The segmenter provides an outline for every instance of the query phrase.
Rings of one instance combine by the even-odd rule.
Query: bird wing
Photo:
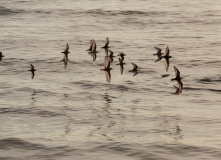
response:
[[[153,47],[159,52],[161,52],[161,49],[157,47]]]
[[[64,69],[66,69],[67,65],[67,61],[66,60],[62,61],[64,62]]]
[[[90,41],[90,46],[88,50],[86,51],[91,51],[93,47],[93,43],[91,39]]]
[[[180,77],[180,73],[178,69],[174,66],[174,70],[176,75],[176,79],[178,77]]]
[[[107,47],[109,43],[109,38],[107,36],[106,41],[104,47]]]
[[[64,51],[64,52],[68,52],[69,48],[69,46],[67,42],[65,50]]]
[[[138,66],[132,62],[131,63],[133,66],[134,67],[133,70],[137,70]]]
[[[32,80],[33,79],[35,74],[33,70],[31,73]]]
[[[34,66],[31,64],[30,63],[31,69],[34,69]]]
[[[178,94],[180,90],[177,86],[174,85],[174,87],[176,90],[177,91],[173,94]]]
[[[165,56],[169,56],[170,51],[168,45],[165,51]]]
[[[165,68],[168,73],[169,63],[169,59],[165,58],[164,60],[165,64]]]
[[[108,56],[108,50],[109,49],[105,48],[105,55]]]
[[[94,39],[93,38],[93,43],[92,52],[96,52],[96,44]]]
[[[183,85],[184,84],[180,81],[177,81],[179,88],[179,92],[182,93]]]
[[[136,71],[133,76],[136,76],[138,73],[138,71]]]
[[[124,66],[122,65],[124,64],[120,65],[120,69],[121,75],[123,74]]]

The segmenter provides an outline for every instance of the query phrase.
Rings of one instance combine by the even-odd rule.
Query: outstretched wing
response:
[[[93,43],[92,52],[96,52],[96,44],[94,39],[93,38]]]
[[[90,42],[90,46],[88,50],[86,51],[92,51],[93,43],[91,39]]]
[[[165,68],[168,73],[169,63],[169,59],[165,58],[164,60],[165,64]]]
[[[34,66],[31,64],[30,63],[31,69],[34,69]]]
[[[106,41],[104,47],[107,48],[109,44],[109,38],[107,36]]]
[[[180,73],[178,69],[174,66],[174,70],[176,75],[176,79],[178,77],[180,77]]]
[[[65,50],[64,51],[64,52],[68,52],[69,48],[69,46],[67,42]]]
[[[170,51],[168,45],[165,51],[165,56],[169,56]]]
[[[133,66],[133,70],[137,70],[138,67],[135,63],[131,62],[131,63]]]

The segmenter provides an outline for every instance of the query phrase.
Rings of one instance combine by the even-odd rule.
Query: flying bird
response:
[[[96,43],[94,39],[92,41],[92,50],[89,52],[87,53],[99,53],[96,49]]]
[[[120,69],[121,75],[123,74],[124,66],[122,66],[126,63],[123,62],[123,59],[119,58],[119,64],[115,64],[118,65],[120,65]]]
[[[33,80],[35,73],[33,72],[37,70],[33,68],[35,67],[31,64],[30,65],[31,69],[27,71],[31,71],[31,76]]]
[[[172,81],[176,80],[178,84],[179,88],[179,92],[182,93],[183,88],[183,84],[181,80],[185,78],[181,77],[180,76],[180,72],[174,65],[175,77],[176,78],[171,79]]]
[[[152,55],[157,55],[158,59],[154,62],[157,62],[161,60],[162,59],[161,55],[162,57],[161,49],[156,47],[154,47],[157,51],[157,53]]]
[[[109,46],[109,38],[107,36],[105,44],[103,47],[100,48],[109,48],[108,44]]]
[[[120,53],[116,56],[120,56],[122,60],[124,60],[124,56],[126,56],[126,54],[122,53]]]
[[[132,66],[133,64],[133,69],[128,71],[130,72],[134,72],[134,75],[132,76],[136,76],[138,73],[139,72],[138,67],[135,63],[131,62]]]
[[[105,71],[106,79],[106,81],[110,83],[111,79],[111,75],[110,70],[111,72],[112,68],[110,68],[110,65],[111,61],[109,57],[105,57],[104,68],[99,70],[104,71]]]
[[[70,53],[69,50],[69,46],[67,42],[66,47],[63,52],[60,53],[64,53],[65,57],[66,55],[66,60],[68,60],[68,54]]]
[[[4,55],[3,56],[1,51],[0,53],[0,61],[3,59],[1,58],[5,56]]]
[[[164,58],[165,66],[166,71],[168,72],[169,64],[169,59],[173,57],[169,55],[170,51],[168,45],[165,52],[165,54],[161,57]]]

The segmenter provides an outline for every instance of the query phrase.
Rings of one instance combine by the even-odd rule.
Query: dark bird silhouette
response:
[[[133,69],[128,71],[130,72],[134,72],[134,75],[132,76],[135,76],[139,73],[138,66],[132,62],[130,63],[133,65]]]
[[[109,57],[105,57],[104,68],[99,70],[104,71],[105,71],[106,79],[106,81],[110,83],[111,79],[111,75],[110,70],[111,72],[112,68],[110,68],[110,65],[111,61]]]
[[[66,55],[66,60],[68,60],[68,54],[70,53],[69,50],[69,46],[67,42],[66,47],[63,52],[60,53],[64,53],[65,57]]]
[[[166,71],[168,72],[169,64],[169,59],[173,57],[169,55],[170,51],[168,45],[165,52],[165,54],[161,57],[164,58],[165,66]]]
[[[96,43],[94,39],[92,41],[92,50],[89,52],[87,53],[99,53],[96,49]]]
[[[31,71],[31,76],[33,80],[35,74],[34,72],[37,70],[33,68],[35,67],[31,64],[30,63],[31,69],[27,71]]]
[[[123,62],[123,59],[119,58],[119,64],[115,64],[118,65],[120,65],[120,70],[121,76],[123,74],[124,66],[122,66],[126,63]]]
[[[109,46],[109,38],[107,36],[105,44],[103,47],[100,48],[109,48],[108,44]]]
[[[92,51],[93,43],[92,39],[91,41],[90,39],[90,46],[88,50],[85,51]]]
[[[3,56],[1,51],[0,53],[0,61],[3,59],[1,58],[5,56],[4,55]]]
[[[114,59],[112,59],[116,56],[114,56],[114,52],[110,50],[109,49],[109,53],[110,53],[108,57],[110,58],[110,59],[112,63]]]
[[[158,57],[158,59],[154,62],[157,62],[161,60],[162,59],[161,55],[162,57],[161,49],[156,47],[154,47],[157,51],[157,53],[152,55],[157,55]]]
[[[126,54],[122,53],[120,53],[116,56],[120,56],[122,60],[124,60],[124,56],[126,56]]]
[[[179,88],[179,92],[181,95],[183,88],[183,83],[180,81],[185,78],[181,77],[180,76],[180,71],[174,66],[175,75],[176,77],[170,80],[172,80],[172,81],[176,80],[178,84]],[[176,93],[176,92],[175,91],[175,93]]]

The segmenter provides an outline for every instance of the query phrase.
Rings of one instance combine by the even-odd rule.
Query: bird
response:
[[[66,55],[66,60],[68,60],[68,54],[70,53],[69,50],[69,46],[67,42],[66,47],[63,52],[60,53],[64,53],[65,57]]]
[[[0,53],[0,61],[3,59],[1,58],[5,56],[4,55],[3,56],[1,51]]]
[[[114,56],[114,52],[110,50],[109,51],[110,53],[108,57],[109,57],[112,63],[114,59],[112,59],[116,56]]]
[[[158,57],[158,59],[154,62],[157,62],[161,60],[162,59],[161,55],[162,57],[161,49],[157,47],[155,47],[153,48],[157,49],[157,53],[152,55],[157,55]]]
[[[111,75],[110,70],[111,72],[112,68],[110,68],[110,65],[111,61],[109,57],[105,57],[104,68],[100,69],[101,71],[105,71],[106,79],[106,81],[110,83],[111,79]]]
[[[109,38],[107,36],[105,44],[103,47],[100,48],[109,48],[108,44],[109,46]]]
[[[35,67],[31,64],[30,63],[31,69],[27,71],[31,71],[31,76],[33,80],[35,73],[33,72],[37,70],[33,68]]]
[[[92,50],[89,52],[87,53],[99,53],[96,49],[96,43],[94,39],[92,41]]]
[[[160,57],[164,58],[165,66],[166,71],[168,72],[169,64],[169,59],[173,57],[169,55],[170,51],[168,45],[166,49],[166,50],[163,56]]]
[[[185,78],[181,77],[180,76],[180,71],[174,66],[175,75],[176,77],[170,80],[172,80],[172,81],[176,80],[178,84],[179,88],[179,92],[182,93],[183,88],[183,84],[181,80]]]
[[[123,59],[124,61],[124,56],[126,56],[126,54],[125,54],[121,52],[122,53],[120,53],[116,56],[120,56],[122,60]]]
[[[122,76],[123,72],[124,66],[123,66],[125,63],[124,64],[123,59],[119,58],[119,64],[115,64],[118,65],[120,65],[120,70]]]
[[[130,72],[134,72],[134,75],[132,76],[136,76],[138,73],[139,72],[138,67],[135,63],[131,62],[132,66],[133,64],[133,69],[128,71]]]
[[[91,41],[90,39],[90,46],[88,50],[85,51],[92,51],[93,43],[92,39]]]

